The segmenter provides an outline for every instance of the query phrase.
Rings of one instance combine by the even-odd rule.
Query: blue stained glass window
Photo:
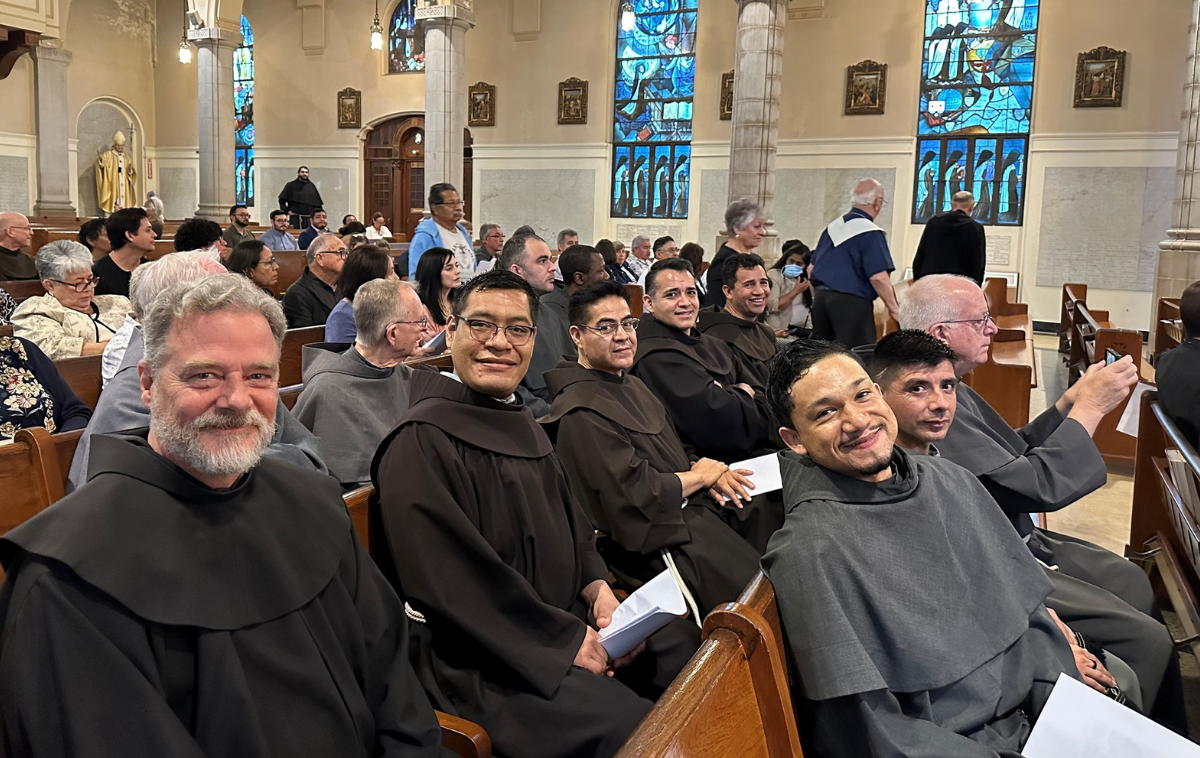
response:
[[[973,216],[984,224],[1015,225],[1022,224],[1039,15],[1039,0],[926,0],[926,14],[913,215],[914,224],[950,209],[950,199],[957,191],[971,191],[977,200]]]
[[[401,73],[423,71],[425,64],[424,46],[425,40],[424,23],[415,19],[416,0],[400,0],[395,8],[389,26],[388,57],[388,73]]]
[[[695,79],[695,49],[698,0],[624,0],[618,18],[614,115],[614,154],[611,216],[622,218],[687,218],[691,167],[692,116]]]
[[[235,195],[237,203],[253,207],[255,198],[254,167],[254,135],[253,112],[254,87],[253,32],[244,14],[241,18],[242,45],[234,51],[235,155]]]

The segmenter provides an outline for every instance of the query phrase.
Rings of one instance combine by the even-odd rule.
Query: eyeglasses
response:
[[[459,321],[465,323],[472,338],[481,343],[489,342],[496,337],[500,330],[499,325],[488,321],[475,319],[463,319],[459,317],[454,317]],[[521,325],[511,325],[504,328],[505,338],[512,346],[517,347],[527,344],[536,332],[536,327]]]
[[[345,248],[338,250],[330,250],[322,251],[317,255],[323,254],[334,255],[340,258],[344,259],[348,256],[348,252]]]
[[[273,266],[277,266],[279,261],[274,257],[272,257],[266,261],[260,261],[257,265]]]
[[[639,318],[630,318],[619,322],[609,322],[597,326],[583,325],[576,325],[582,328],[595,332],[605,337],[611,338],[616,335],[618,328],[623,329],[626,334],[634,334],[640,322]]]
[[[959,320],[939,322],[945,324],[969,324],[978,331],[982,331],[988,323],[992,321],[992,317],[989,309],[985,313],[983,317],[978,319]]]
[[[65,281],[54,279],[50,280],[72,289],[78,293],[82,293],[98,285],[100,278],[97,276],[92,276],[87,279],[81,281],[77,283],[70,283]]]
[[[395,321],[388,324],[389,329],[391,325],[415,325],[419,326],[423,329],[428,326],[428,318],[423,316],[420,320],[414,321]]]
[[[437,204],[442,206],[454,208],[460,208],[464,207],[464,202],[460,200],[454,203],[444,203]]]

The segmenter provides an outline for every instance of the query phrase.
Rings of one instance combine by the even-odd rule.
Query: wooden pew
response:
[[[55,361],[55,366],[64,380],[88,407],[94,410],[98,402],[102,386],[102,355],[92,355]]]
[[[993,337],[989,350],[987,362],[977,367],[963,378],[963,382],[978,393],[1014,428],[1020,428],[1029,423],[1031,387],[1036,387],[1035,355],[1032,341],[1025,338],[1023,332],[1002,330]]]
[[[1178,618],[1183,634],[1175,643],[1177,649],[1186,650],[1200,660],[1200,546],[1200,526],[1187,507],[1175,484],[1166,461],[1166,449],[1176,449],[1181,454],[1194,481],[1200,474],[1200,457],[1158,404],[1156,391],[1146,391],[1141,399],[1129,545],[1131,552],[1146,551],[1134,556],[1147,564],[1152,578],[1157,577]]]
[[[19,430],[11,443],[0,445],[0,490],[4,495],[0,500],[0,535],[4,534],[38,513],[63,496],[64,479],[50,434],[44,428]],[[0,568],[0,580],[4,571]]]
[[[765,575],[760,572],[737,600],[713,611],[706,619],[703,628],[704,643],[618,753],[616,758],[803,758],[787,677],[782,634],[773,589]]]
[[[1112,350],[1121,356],[1130,355],[1142,381],[1153,383],[1153,369],[1142,362],[1142,339],[1140,331],[1114,328],[1108,325],[1107,312],[1090,310],[1085,302],[1076,300],[1072,311],[1069,380],[1072,385],[1090,365],[1105,360],[1108,350]],[[1093,435],[1093,439],[1106,463],[1129,466],[1134,463],[1137,439],[1116,431],[1116,426],[1127,404],[1126,400],[1104,417]]]
[[[13,326],[10,324],[4,324],[0,326],[0,338],[9,337],[13,337]]]
[[[304,345],[309,344],[323,342],[325,328],[323,324],[314,326],[287,330],[282,344],[278,382],[279,386],[286,387],[302,383],[302,350]]]
[[[442,732],[443,745],[462,758],[490,758],[491,754],[490,738],[482,728],[472,722],[438,711],[437,716]],[[381,528],[372,529],[372,501],[376,499],[375,489],[371,484],[343,493],[343,498],[355,529],[356,535],[365,549],[372,555],[372,538],[382,532]]]
[[[19,303],[28,298],[43,295],[46,291],[40,279],[28,280],[0,281],[0,288],[4,289],[13,299]]]
[[[1150,362],[1156,366],[1158,358],[1161,354],[1181,344],[1184,339],[1179,307],[1179,298],[1160,298],[1156,306],[1155,329],[1152,346],[1154,351]]]
[[[301,277],[307,264],[305,251],[275,251],[274,256],[278,264],[278,278],[273,290],[277,297],[282,297],[288,288]]]
[[[644,292],[642,287],[635,284],[625,284],[626,293],[629,297],[632,316],[636,318],[641,318],[643,314],[643,300]]]
[[[1082,301],[1086,302],[1088,288],[1086,284],[1078,283],[1064,283],[1062,287],[1059,330],[1060,352],[1069,354],[1071,347],[1071,331],[1073,323],[1074,306],[1076,302]]]

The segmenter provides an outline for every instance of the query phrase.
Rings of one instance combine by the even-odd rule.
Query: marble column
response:
[[[67,70],[73,54],[62,47],[40,44],[30,52],[34,62],[35,99],[36,160],[37,192],[32,214],[39,216],[76,217],[77,213],[71,202],[68,129]]]
[[[466,128],[468,103],[465,79],[465,39],[467,31],[474,27],[475,20],[472,10],[461,2],[417,9],[416,18],[424,21],[425,35],[425,163],[424,173],[426,194],[434,183],[450,182],[462,193],[464,187],[463,174],[464,132]]]
[[[729,180],[729,202],[750,198],[762,207],[768,218],[772,220],[784,45],[788,0],[735,0],[740,8],[736,35],[736,50]],[[769,263],[779,255],[779,238],[771,229],[758,251]]]
[[[199,207],[195,215],[222,223],[228,219],[228,208],[233,204],[235,197],[234,135],[235,131],[235,118],[233,92],[233,52],[242,43],[241,33],[213,27],[188,31],[188,37],[197,47],[199,146]]]
[[[1158,299],[1162,297],[1178,297],[1189,283],[1200,279],[1200,175],[1200,74],[1198,52],[1200,48],[1200,0],[1193,0],[1188,38],[1188,55],[1186,61],[1182,118],[1179,139],[1175,196],[1173,202],[1171,228],[1168,232],[1168,239],[1160,243],[1156,274],[1155,290],[1150,313],[1150,333],[1155,334],[1154,321]]]

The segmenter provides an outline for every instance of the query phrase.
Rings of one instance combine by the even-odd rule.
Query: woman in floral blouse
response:
[[[46,244],[36,253],[35,264],[47,294],[27,299],[18,306],[11,319],[15,334],[36,344],[53,360],[101,354],[108,341],[122,325],[132,306],[127,297],[116,295],[94,295],[98,278],[92,274],[92,255],[82,244],[68,240],[58,240]]]
[[[0,444],[11,441],[19,429],[41,427],[52,433],[84,428],[93,413],[75,394],[61,377],[51,360],[33,343],[14,337],[0,337]]]

